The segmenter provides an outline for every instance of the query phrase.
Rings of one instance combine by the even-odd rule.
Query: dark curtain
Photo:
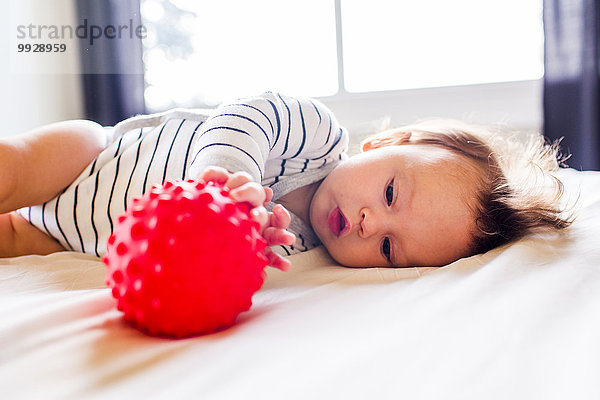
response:
[[[577,169],[596,170],[600,169],[600,135],[599,50],[599,26],[600,6],[597,0],[544,0],[545,65],[544,88],[544,134],[551,139],[563,138],[562,146],[565,153],[570,153],[571,157],[567,162],[569,166]]]
[[[77,0],[77,21],[81,58],[82,73],[86,118],[104,125],[112,125],[128,117],[145,112],[144,91],[144,71],[142,57],[142,45],[141,38],[145,33],[141,21],[139,0]]]

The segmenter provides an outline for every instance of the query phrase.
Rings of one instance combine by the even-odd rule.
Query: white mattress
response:
[[[212,335],[182,340],[169,340],[146,336],[124,323],[104,282],[104,266],[97,258],[66,252],[44,257],[33,256],[0,260],[0,396],[5,399],[160,398],[231,399],[393,398],[422,399],[600,399],[600,172],[580,172],[564,171],[570,194],[581,185],[580,216],[567,235],[529,237],[512,245],[441,268],[381,269],[349,269],[336,266],[322,248],[292,257],[293,269],[286,273],[270,269],[264,287],[254,296],[254,305],[231,329]]]

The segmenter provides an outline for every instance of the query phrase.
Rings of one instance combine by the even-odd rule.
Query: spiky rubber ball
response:
[[[230,198],[228,190],[217,182],[187,181],[167,181],[164,185],[155,186],[140,197],[133,199],[125,213],[120,216],[107,243],[107,254],[102,258],[107,267],[106,282],[117,302],[117,309],[124,313],[124,318],[139,329],[151,335],[182,337],[209,333],[232,325],[240,313],[249,310],[252,304],[252,295],[263,285],[265,268],[268,262],[264,254],[266,243],[259,233],[259,224],[249,218],[249,204],[236,202]]]

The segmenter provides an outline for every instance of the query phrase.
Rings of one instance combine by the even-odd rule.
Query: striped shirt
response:
[[[133,117],[107,129],[107,146],[76,180],[53,199],[43,204],[21,209],[16,211],[35,226],[60,242],[66,249],[101,256],[105,253],[108,236],[112,233],[115,223],[133,197],[138,197],[154,185],[173,179],[193,179],[208,166],[220,166],[232,171],[246,171],[258,182],[273,189],[273,201],[298,188],[322,179],[342,160],[346,158],[348,135],[345,129],[339,126],[331,112],[321,103],[313,99],[290,97],[275,93],[268,92],[258,96],[223,105],[213,111],[175,109],[164,113]],[[319,241],[312,229],[294,214],[289,229],[298,236],[293,246],[278,246],[273,250],[285,255],[307,250],[318,245]]]

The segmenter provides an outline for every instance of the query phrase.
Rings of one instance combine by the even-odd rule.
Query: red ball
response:
[[[168,181],[162,186],[155,186],[141,197],[133,199],[125,213],[120,217],[107,244],[107,254],[102,258],[107,267],[106,282],[117,302],[117,308],[124,313],[125,319],[149,334],[181,337],[212,332],[232,325],[241,312],[249,310],[252,304],[252,296],[264,283],[264,268],[269,264],[264,254],[266,243],[259,233],[259,224],[249,218],[250,207],[245,203],[237,203],[230,198],[228,190],[216,182],[185,181]]]

